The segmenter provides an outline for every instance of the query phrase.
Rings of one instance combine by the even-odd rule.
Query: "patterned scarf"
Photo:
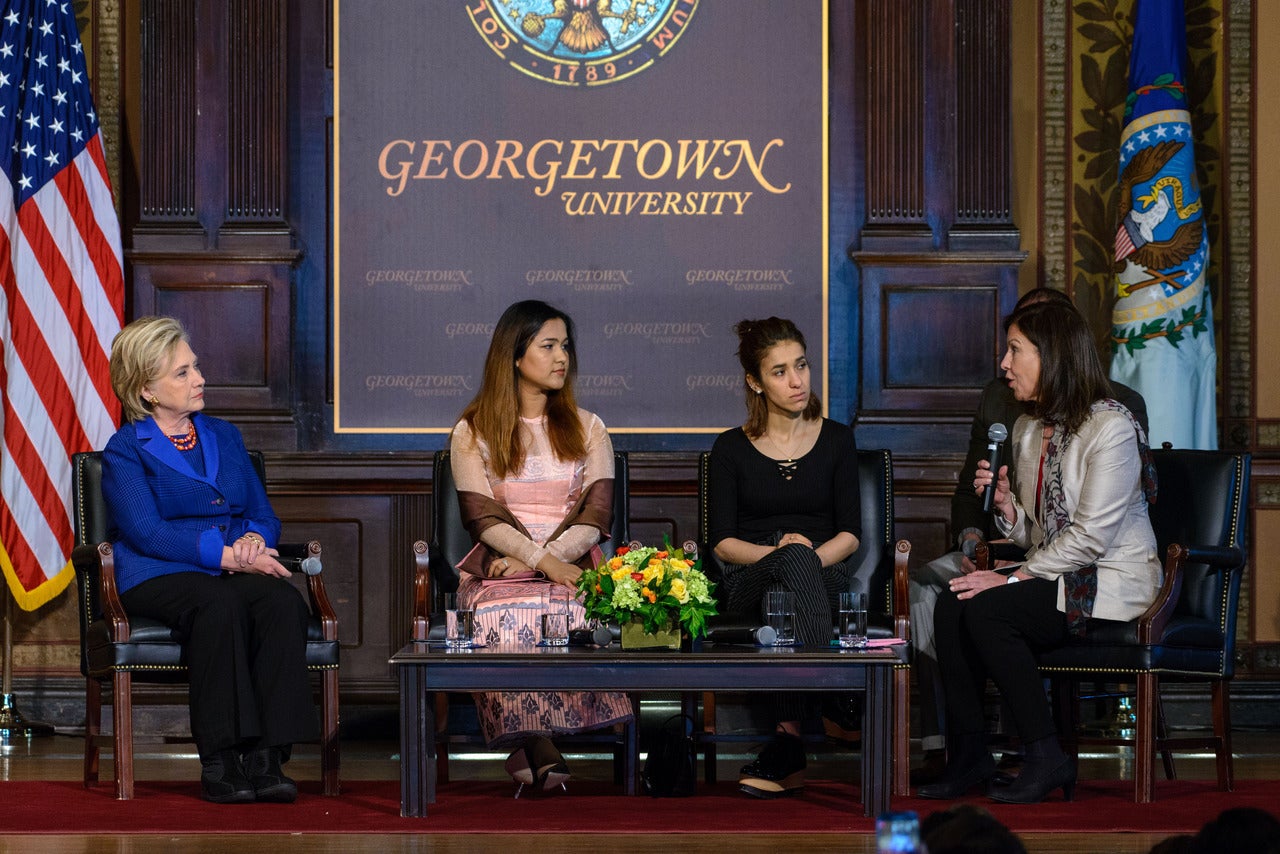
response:
[[[1045,452],[1039,505],[1043,510],[1044,545],[1048,545],[1071,524],[1065,505],[1062,468],[1063,455],[1074,438],[1074,434],[1067,434],[1061,424],[1055,424]],[[1070,634],[1079,639],[1085,636],[1087,621],[1091,615],[1097,592],[1096,562],[1064,574],[1064,590],[1067,622]],[[1127,408],[1113,399],[1102,399],[1092,405],[1090,415],[1109,410],[1123,412],[1129,419],[1135,431],[1141,462],[1141,484],[1144,497],[1148,504],[1154,504],[1157,492],[1157,483],[1154,463],[1145,432]]]

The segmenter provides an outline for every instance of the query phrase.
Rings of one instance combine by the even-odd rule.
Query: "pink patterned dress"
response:
[[[578,500],[584,489],[597,479],[613,477],[613,450],[603,423],[594,414],[578,410],[588,439],[586,459],[561,461],[553,454],[542,420],[522,419],[530,441],[522,471],[501,480],[490,470],[487,444],[474,437],[465,421],[456,425],[451,442],[451,466],[459,490],[488,494],[506,507],[531,534],[528,538],[509,525],[494,525],[481,535],[488,548],[534,567],[548,553],[572,563],[597,545],[600,532],[588,525],[573,525],[552,542],[547,541]],[[633,709],[625,694],[614,692],[538,692],[477,692],[474,696],[483,735],[491,747],[513,746],[531,734],[550,735],[594,730],[631,719]],[[487,582],[463,572],[458,595],[475,609],[478,639],[487,645],[532,646],[539,641],[543,594],[553,585],[545,580]],[[581,604],[570,598],[570,628],[586,625]]]

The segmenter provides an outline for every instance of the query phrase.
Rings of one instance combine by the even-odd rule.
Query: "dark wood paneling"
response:
[[[232,223],[269,223],[286,229],[285,191],[287,174],[280,164],[286,164],[287,90],[283,85],[262,86],[262,81],[282,81],[286,79],[288,54],[285,4],[279,0],[226,0],[227,54],[227,175],[226,218]]]
[[[196,224],[196,176],[194,166],[197,108],[195,63],[196,51],[196,19],[187,5],[164,0],[141,0],[140,11],[141,50],[138,58],[142,106],[150,106],[151,121],[143,121],[139,161],[144,164],[145,180],[140,181],[139,194],[142,221]],[[158,110],[163,110],[164,121],[158,120]]]

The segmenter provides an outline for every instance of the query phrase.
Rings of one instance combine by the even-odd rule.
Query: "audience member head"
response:
[[[743,430],[754,439],[764,433],[770,406],[777,407],[787,405],[782,399],[773,399],[771,384],[765,380],[768,373],[780,367],[783,361],[802,364],[805,377],[808,377],[807,349],[804,337],[792,321],[776,317],[770,317],[760,320],[742,320],[733,327],[739,339],[737,354],[746,379],[745,399],[747,410],[747,419]],[[811,388],[801,414],[808,420],[818,418],[821,412],[821,401]]]
[[[161,378],[171,364],[175,350],[182,343],[190,344],[188,334],[179,321],[172,317],[160,316],[144,316],[136,319],[124,327],[113,340],[109,365],[109,371],[112,388],[122,406],[124,418],[127,422],[136,422],[147,418],[153,412],[153,403],[144,395],[144,389]]]
[[[1155,844],[1147,854],[1191,854],[1196,838],[1190,834],[1178,834],[1167,838]]]
[[[504,477],[522,467],[525,457],[525,447],[520,431],[521,385],[545,395],[546,430],[554,452],[561,460],[581,458],[585,453],[585,438],[573,393],[573,383],[577,370],[573,321],[566,313],[542,301],[524,300],[513,304],[504,311],[496,324],[486,357],[480,390],[461,416],[489,447],[491,464],[498,477]],[[562,383],[532,377],[528,366],[522,371],[522,361],[533,347],[554,347],[562,344],[568,355]]]
[[[984,809],[970,804],[961,804],[948,809],[932,813],[921,823],[921,840],[930,854],[1026,854],[1026,850],[1019,838]]]
[[[1093,402],[1111,396],[1111,386],[1102,368],[1092,335],[1083,317],[1074,307],[1054,299],[1026,305],[1012,313],[1005,322],[1008,351],[1001,364],[1018,399],[1027,402],[1033,415],[1051,424],[1062,424],[1068,433],[1074,433],[1088,417]]]
[[[1250,807],[1238,807],[1225,810],[1202,827],[1189,850],[1195,854],[1225,854],[1229,852],[1248,852],[1252,854],[1280,854],[1280,821],[1273,815],[1261,809]]]

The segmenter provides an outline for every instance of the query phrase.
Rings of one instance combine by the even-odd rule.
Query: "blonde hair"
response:
[[[189,335],[177,318],[148,316],[136,319],[124,327],[113,340],[109,366],[112,389],[121,403],[125,420],[131,422],[143,420],[152,413],[152,404],[144,399],[142,392],[147,384],[160,378],[167,368],[174,350],[180,342],[189,342]]]

